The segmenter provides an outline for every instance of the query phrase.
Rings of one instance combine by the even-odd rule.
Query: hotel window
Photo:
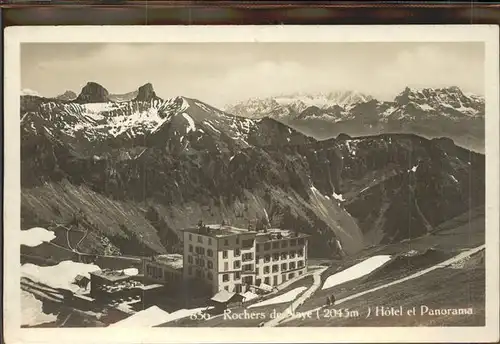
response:
[[[256,262],[259,263],[259,262],[262,257],[260,256],[256,256]]]
[[[282,241],[281,246],[282,248],[286,248],[288,246],[288,242],[289,241],[286,240]]]
[[[245,248],[252,247],[253,245],[253,239],[249,239],[247,240],[243,240],[242,242],[242,246]]]
[[[205,253],[205,249],[202,247],[199,248],[199,253],[202,255],[206,254]]]
[[[271,248],[271,244],[269,243],[265,243],[264,246],[264,250],[269,250]]]
[[[276,264],[272,266],[272,270],[273,274],[275,272],[279,272],[279,266],[280,265]]]
[[[193,247],[190,243],[189,248],[189,252],[193,252]]]
[[[273,261],[278,261],[280,256],[279,253],[274,253],[273,256]]]
[[[290,244],[291,246],[295,246],[296,244],[296,239],[292,239],[290,242]]]
[[[227,246],[229,245],[229,243],[227,239],[224,240],[224,245]]]
[[[281,253],[281,259],[287,259],[287,253],[285,252],[283,253]]]
[[[278,249],[279,247],[279,243],[280,242],[276,241],[272,243],[272,248],[274,249]]]
[[[200,236],[198,236],[198,241],[199,243],[203,243],[203,238]]]
[[[295,251],[290,251],[289,255],[291,255],[288,257],[293,258],[295,258],[295,254],[296,256]]]
[[[229,291],[229,286],[225,286],[224,289],[227,291]]]
[[[259,252],[260,248],[260,245],[258,244],[256,244],[256,252]]]
[[[289,265],[290,270],[295,269],[295,262],[290,262]]]
[[[189,255],[188,256],[188,263],[192,264],[193,262],[193,257]]]
[[[229,269],[229,267],[228,262],[224,262],[224,271],[228,271]]]
[[[274,276],[273,279],[273,285],[278,285],[278,276]]]
[[[264,284],[265,284],[269,285],[270,281],[270,278],[269,277],[265,277],[264,280]]]
[[[235,291],[236,293],[240,293],[242,291],[241,284],[235,284]]]
[[[210,238],[208,238],[208,245],[211,245],[212,243],[212,239]]]
[[[300,238],[299,240],[298,238],[298,243],[299,245],[303,245],[305,241],[304,242],[304,238]]]
[[[192,234],[189,234],[189,240],[192,241]]]
[[[223,282],[225,282],[229,281],[229,274],[223,274],[222,278]]]
[[[264,270],[263,268],[264,274],[268,274],[270,271],[270,267],[268,266],[264,266]]]
[[[256,271],[256,275],[259,275],[259,269],[257,266]]]
[[[207,249],[207,256],[212,257],[213,257],[213,253],[212,249]]]
[[[298,271],[298,275],[302,275],[303,273],[303,271]]]
[[[241,276],[240,272],[235,272],[234,277],[235,280],[239,280]]]
[[[270,262],[271,257],[269,256],[271,255],[265,255],[264,258],[264,262]]]
[[[235,261],[234,261],[233,265],[234,269],[236,269],[240,268],[241,265],[239,260]]]
[[[239,237],[236,237],[236,244],[239,244]]]
[[[207,277],[209,280],[213,280],[213,274],[210,272],[207,273]]]
[[[236,257],[240,256],[241,252],[240,249],[235,249],[234,252],[234,256]]]
[[[303,267],[304,266],[304,262],[302,261],[298,261],[297,263],[299,268]]]
[[[245,271],[252,271],[253,269],[253,264],[246,264],[242,266],[242,270]]]
[[[227,251],[223,251],[222,254],[222,258],[225,259],[228,257],[228,252]]]
[[[245,253],[244,255],[243,253],[242,260],[243,262],[253,260],[253,254],[251,253]]]
[[[205,261],[202,259],[200,259],[199,264],[202,268],[203,267],[205,266]]]
[[[290,278],[288,279],[291,279],[295,277],[295,274],[294,273],[290,273],[288,277]]]
[[[281,270],[283,271],[287,270],[287,263],[282,263],[281,266]]]
[[[192,275],[192,268],[190,265],[188,268],[188,275]]]
[[[302,249],[297,251],[297,256],[302,257],[303,255],[303,250]]]
[[[207,268],[212,269],[213,267],[213,262],[211,261],[207,261]]]

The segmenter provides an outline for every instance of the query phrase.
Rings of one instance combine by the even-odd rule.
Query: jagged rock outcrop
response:
[[[158,98],[151,83],[148,83],[144,85],[140,87],[139,87],[137,96],[136,96],[134,100],[137,101],[144,101],[148,102]]]
[[[78,96],[75,100],[75,102],[80,103],[102,103],[110,101],[108,97],[109,93],[105,88],[99,84],[95,82],[88,82],[82,89]]]

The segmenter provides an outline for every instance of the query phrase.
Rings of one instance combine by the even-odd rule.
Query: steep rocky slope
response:
[[[145,85],[134,100],[123,102],[86,103],[66,102],[23,95],[21,104],[22,150],[22,227],[64,224],[91,234],[81,240],[81,251],[102,252],[106,242],[123,253],[138,255],[179,250],[179,229],[196,224],[200,220],[209,223],[225,222],[244,227],[269,225],[299,230],[311,234],[311,256],[328,257],[354,253],[368,245],[391,242],[422,235],[441,223],[473,207],[484,203],[484,156],[458,147],[449,139],[430,140],[414,135],[383,135],[353,138],[343,135],[336,139],[317,141],[271,118],[251,119],[232,116],[198,100],[182,97],[165,100],[158,98],[151,86]],[[98,86],[81,92],[85,94],[97,94],[100,102],[105,93]]]

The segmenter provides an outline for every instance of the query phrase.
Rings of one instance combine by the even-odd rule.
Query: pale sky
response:
[[[78,94],[83,86],[89,81],[99,82],[111,93],[117,94],[129,92],[148,82],[152,83],[157,94],[163,98],[178,96],[192,97],[218,107],[253,97],[264,97],[297,92],[329,92],[339,90],[356,90],[373,96],[381,100],[391,100],[407,86],[415,88],[457,86],[464,91],[484,95],[484,44],[475,42],[454,43],[146,43],[123,44],[119,43],[23,43],[21,50],[21,85],[45,96],[56,96],[70,89]]]

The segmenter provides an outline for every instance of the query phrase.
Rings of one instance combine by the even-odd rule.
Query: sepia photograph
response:
[[[498,28],[482,26],[427,28],[413,26],[390,35],[390,28],[299,27],[231,28],[151,28],[146,32],[129,26],[129,34],[64,27],[12,31],[6,37],[6,63],[11,63],[6,79],[6,228],[5,273],[14,272],[9,278],[7,313],[17,314],[15,333],[31,333],[31,340],[51,342],[63,328],[83,336],[93,331],[119,343],[141,338],[175,341],[244,340],[243,333],[253,333],[258,341],[359,340],[368,327],[388,339],[393,327],[396,340],[409,341],[411,334],[427,330],[437,337],[418,337],[422,341],[450,338],[480,341],[498,334]],[[211,335],[195,335],[193,328],[210,331]]]

